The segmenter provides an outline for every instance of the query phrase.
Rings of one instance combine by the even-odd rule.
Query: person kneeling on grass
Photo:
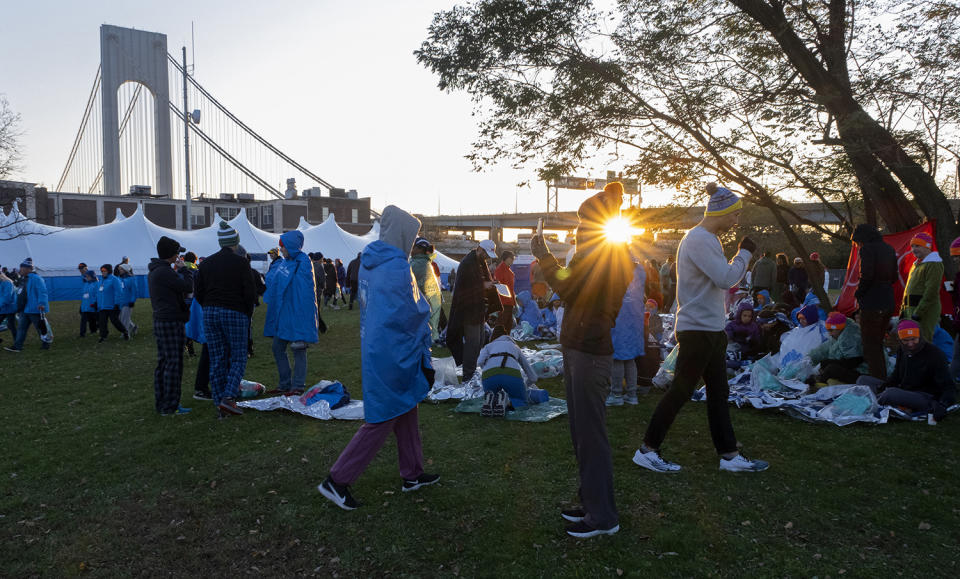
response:
[[[808,378],[808,384],[825,383],[830,379],[838,380],[841,384],[854,384],[863,372],[858,371],[859,367],[864,363],[860,328],[853,319],[849,319],[843,314],[839,312],[832,312],[828,317],[825,324],[830,339],[809,351],[809,356],[812,362],[821,366],[818,375]]]
[[[403,492],[413,491],[439,481],[439,475],[424,473],[417,405],[428,393],[434,378],[431,360],[430,306],[415,284],[408,258],[420,227],[419,219],[392,205],[383,210],[379,240],[368,244],[362,253],[359,277],[361,368],[365,421],[336,461],[327,477],[317,488],[322,495],[344,510],[352,510],[360,506],[348,490],[377,454],[391,432],[396,435]]]
[[[882,405],[904,407],[913,412],[932,414],[935,420],[942,419],[948,407],[955,403],[956,398],[955,385],[950,375],[946,358],[943,351],[922,339],[920,325],[912,320],[901,320],[897,327],[900,344],[893,373],[885,380],[865,375],[858,378],[857,383],[869,386],[878,394],[878,403]]]
[[[482,383],[485,393],[481,416],[503,416],[510,405],[515,409],[523,408],[530,404],[542,403],[549,399],[549,394],[544,390],[535,388],[537,374],[520,349],[502,325],[498,325],[493,329],[492,339],[481,351],[478,358],[478,365],[482,370]]]

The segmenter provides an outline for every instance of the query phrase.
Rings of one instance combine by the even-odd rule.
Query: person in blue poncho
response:
[[[304,236],[299,230],[293,230],[280,235],[280,246],[284,259],[277,262],[277,266],[267,272],[264,300],[268,307],[264,326],[264,336],[273,338],[272,349],[278,370],[279,380],[275,393],[286,395],[300,395],[304,392],[307,369],[307,346],[318,342],[318,316],[315,280],[312,262],[302,250]],[[286,350],[289,345],[293,353],[294,367],[292,378],[290,366]]]
[[[21,314],[20,322],[16,335],[15,341],[12,347],[6,347],[6,351],[21,352],[30,324],[34,325],[40,334],[40,326],[41,314],[49,313],[48,294],[44,280],[34,271],[32,258],[28,257],[25,261],[20,264],[20,275],[25,280],[21,282],[22,291],[18,299],[18,310]],[[49,349],[49,343],[41,340],[41,349]]]
[[[0,324],[6,320],[7,326],[11,333],[11,335],[15,340],[17,331],[16,313],[17,311],[17,300],[18,292],[13,281],[5,273],[5,267],[0,272]]]
[[[97,302],[98,306],[98,325],[100,336],[99,342],[104,342],[109,334],[108,321],[120,332],[125,340],[129,340],[129,335],[126,329],[120,321],[120,307],[123,301],[123,290],[119,279],[112,272],[114,267],[109,264],[105,264],[100,267],[101,277]]]
[[[614,349],[611,376],[611,390],[606,401],[606,406],[619,406],[625,404],[638,405],[638,374],[635,359],[645,354],[645,339],[644,324],[645,312],[644,292],[646,281],[645,268],[639,264],[635,268],[632,280],[625,294],[614,326],[611,330],[611,337]]]
[[[120,273],[119,276],[123,292],[123,298],[120,304],[120,321],[126,329],[130,337],[135,336],[138,330],[138,326],[132,321],[132,314],[138,295],[136,280],[134,276],[132,267],[128,264],[121,264],[119,268]]]
[[[420,227],[419,219],[394,206],[387,206],[382,214],[380,238],[363,249],[359,277],[359,296],[361,312],[361,369],[365,422],[341,454],[318,489],[321,494],[342,509],[352,510],[360,506],[348,490],[373,459],[392,431],[397,438],[402,492],[414,491],[439,480],[439,475],[424,473],[417,405],[426,395],[433,381],[431,361],[430,306],[417,287],[408,260],[411,249]]]
[[[525,321],[529,323],[535,335],[540,336],[540,329],[544,324],[542,313],[537,303],[533,298],[530,291],[525,290],[516,295],[516,300],[517,304],[520,309],[518,324]]]
[[[98,317],[97,302],[99,291],[99,283],[93,271],[85,270],[83,275],[83,279],[80,308],[81,320],[80,337],[85,337],[88,326],[92,336],[98,332]]]

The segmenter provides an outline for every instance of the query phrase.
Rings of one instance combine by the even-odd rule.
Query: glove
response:
[[[542,235],[534,235],[531,239],[530,244],[531,252],[536,259],[540,259],[550,255],[550,252]]]
[[[756,243],[746,235],[740,242],[738,248],[739,249],[745,250],[751,253],[755,253],[757,248]]]

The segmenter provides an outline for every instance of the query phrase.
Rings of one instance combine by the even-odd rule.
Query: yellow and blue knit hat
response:
[[[705,216],[722,216],[733,212],[742,209],[743,206],[741,198],[725,187],[721,187],[712,182],[706,185],[706,192],[711,195],[704,213]]]

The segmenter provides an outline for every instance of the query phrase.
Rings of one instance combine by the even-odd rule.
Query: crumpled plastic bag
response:
[[[785,403],[783,407],[800,417],[811,421],[830,422],[840,427],[856,422],[881,423],[887,422],[889,411],[880,409],[875,395],[869,386],[842,384],[822,388],[815,393],[803,397],[798,400]]]
[[[673,383],[674,376],[679,347],[678,343],[671,351],[661,365],[658,371],[652,380],[653,385],[661,389],[666,389]]]
[[[457,376],[457,366],[453,356],[444,358],[432,358],[432,363],[435,373],[434,386],[455,385],[459,383]]]
[[[535,339],[535,330],[530,323],[526,321],[522,321],[519,325],[514,327],[511,331],[510,336],[516,341],[529,341]]]
[[[453,400],[465,400],[482,397],[483,393],[480,370],[479,367],[472,378],[464,383],[459,383],[443,385],[435,385],[427,395],[427,399],[432,401]]]
[[[806,355],[801,358],[793,361],[783,366],[778,374],[779,377],[786,380],[794,380],[805,381],[807,378],[815,373],[817,366],[813,364],[810,358]]]
[[[261,395],[267,390],[264,385],[260,383],[243,379],[242,379],[240,384],[239,391],[240,398],[244,399],[251,398]]]
[[[826,328],[821,321],[817,323],[806,327],[797,327],[787,332],[781,337],[780,364],[781,369],[794,362],[808,355],[811,350],[827,340]]]
[[[522,351],[537,374],[537,378],[551,378],[563,374],[563,356],[561,351],[556,349],[549,349],[535,350],[524,348]]]

